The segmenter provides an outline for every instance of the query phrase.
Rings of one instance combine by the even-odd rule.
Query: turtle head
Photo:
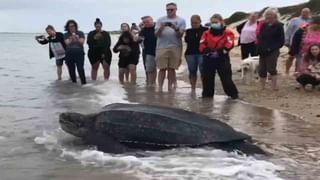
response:
[[[59,122],[61,127],[64,131],[73,135],[81,138],[86,137],[91,130],[91,128],[93,125],[94,121],[89,115],[85,115],[77,113],[61,113],[59,117]]]

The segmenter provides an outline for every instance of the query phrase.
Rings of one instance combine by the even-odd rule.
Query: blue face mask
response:
[[[222,27],[221,23],[213,23],[212,25],[211,23],[211,28],[214,30],[221,30],[222,28]]]

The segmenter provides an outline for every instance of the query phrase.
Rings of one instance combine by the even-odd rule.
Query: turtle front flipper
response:
[[[91,134],[84,139],[87,142],[93,145],[96,145],[99,151],[102,151],[108,153],[117,154],[121,154],[126,153],[132,151],[131,149],[122,144],[118,141],[111,137],[104,134],[98,133],[93,133],[95,134]]]

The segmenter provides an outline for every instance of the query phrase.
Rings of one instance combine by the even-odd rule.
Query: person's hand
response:
[[[175,31],[177,31],[175,32],[179,31],[179,29],[176,25],[172,23],[170,27]]]
[[[161,23],[160,26],[159,30],[161,30],[161,31],[166,27],[165,23]]]

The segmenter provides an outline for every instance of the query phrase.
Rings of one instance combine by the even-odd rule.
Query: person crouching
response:
[[[206,97],[211,98],[214,96],[215,86],[215,77],[216,71],[220,77],[222,84],[224,90],[227,95],[234,99],[238,99],[238,91],[232,79],[232,73],[230,61],[229,52],[234,46],[235,36],[233,32],[225,27],[223,19],[221,15],[216,14],[211,17],[211,26],[209,30],[203,33],[202,37],[200,41],[200,46],[199,50],[203,55],[203,72],[202,76],[203,90],[202,95],[205,99]]]

